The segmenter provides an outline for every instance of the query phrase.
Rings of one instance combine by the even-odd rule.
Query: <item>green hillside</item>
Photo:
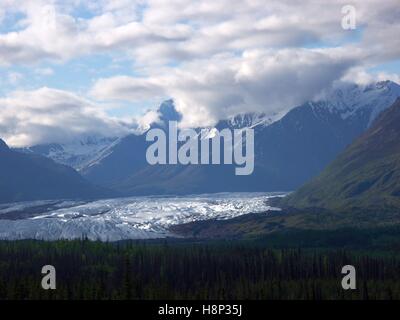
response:
[[[317,177],[283,200],[282,205],[299,208],[325,208],[335,210],[346,210],[362,209],[386,211],[400,211],[400,97],[392,106],[378,117],[370,129],[344,150],[345,151],[334,161]]]

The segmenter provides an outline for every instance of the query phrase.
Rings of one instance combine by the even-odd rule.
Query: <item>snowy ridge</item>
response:
[[[83,139],[66,143],[42,145],[19,149],[16,150],[28,153],[37,153],[49,158],[61,164],[67,165],[79,171],[86,166],[105,153],[113,143],[114,143],[119,139],[112,137],[103,137],[91,136]]]
[[[113,147],[114,147],[119,144],[122,138],[115,138],[115,140],[110,143],[90,157],[88,157],[86,162],[82,163],[82,164],[79,168],[75,168],[79,171],[83,169],[85,169],[97,164],[98,163],[103,159],[105,158],[113,152]]]
[[[370,112],[369,126],[377,116],[383,111],[392,105],[400,94],[400,85],[397,84],[391,81],[382,81],[364,86],[353,84],[344,84],[326,94],[324,98],[310,103],[311,108],[327,108],[332,112],[339,113],[344,120],[351,117],[358,112]]]
[[[257,126],[267,126],[281,119],[287,112],[286,111],[278,113],[268,114],[264,112],[240,113],[231,117],[227,121],[227,126],[234,129],[249,128],[253,128]]]

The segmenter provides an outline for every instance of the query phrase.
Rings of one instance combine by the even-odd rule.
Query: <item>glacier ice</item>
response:
[[[210,219],[228,219],[244,214],[261,212],[280,209],[268,206],[268,198],[272,196],[284,196],[284,193],[220,193],[188,196],[154,196],[111,199],[84,202],[62,201],[39,201],[9,204],[0,206],[0,239],[43,239],[48,240],[81,238],[86,237],[92,240],[113,241],[128,239],[141,239],[160,238],[174,236],[168,229],[171,225]],[[43,211],[27,217],[20,214],[33,209],[38,208]]]

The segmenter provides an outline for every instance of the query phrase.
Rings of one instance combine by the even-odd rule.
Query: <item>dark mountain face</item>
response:
[[[121,139],[118,144],[112,147],[108,155],[103,158],[92,165],[83,169],[81,172],[88,180],[96,184],[109,187],[115,187],[122,181],[131,176],[148,165],[145,157],[147,148],[149,144],[145,139],[145,135],[137,135],[131,134]]]
[[[56,163],[52,160],[35,154],[25,154],[14,151],[8,148],[4,141],[0,140],[0,202],[9,202],[50,199],[64,199],[71,198],[78,199],[102,197],[111,195],[107,191],[93,186],[83,178],[73,169]]]
[[[317,177],[283,201],[285,205],[302,208],[307,207],[321,207],[331,209],[339,209],[360,208],[369,209],[378,208],[383,209],[400,211],[400,99],[398,99],[393,106],[381,114],[370,128],[350,146]]]
[[[173,100],[167,100],[160,105],[159,109],[160,119],[161,123],[165,123],[169,121],[175,121],[179,122],[182,118],[182,116],[175,108],[173,102]]]
[[[266,127],[256,128],[256,164],[264,174],[264,181],[269,190],[294,190],[306,181],[320,172],[342,150],[367,128],[367,117],[360,113],[349,119],[343,119],[340,114],[318,105],[305,104],[292,110],[279,121]]]
[[[0,151],[4,150],[3,151],[8,149],[8,147],[6,143],[1,139],[0,140]]]

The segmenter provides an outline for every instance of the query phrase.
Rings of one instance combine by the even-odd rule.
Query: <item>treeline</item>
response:
[[[105,243],[79,240],[50,242],[24,241],[0,242],[0,299],[400,299],[400,261],[397,257],[386,255],[374,257],[341,251],[327,251],[292,249],[268,249],[248,244],[198,244],[162,243],[154,244],[134,242],[122,243]],[[341,267],[347,264],[355,265],[357,272],[357,289],[344,291],[341,286]],[[53,265],[57,272],[57,290],[46,290],[41,289],[41,267],[48,264]]]

